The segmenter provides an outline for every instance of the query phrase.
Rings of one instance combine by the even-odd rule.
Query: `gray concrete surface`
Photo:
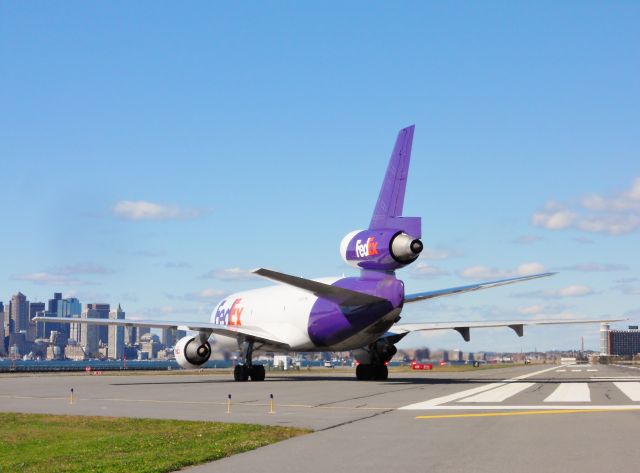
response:
[[[620,367],[579,365],[561,368],[542,365],[455,373],[397,373],[388,382],[356,382],[350,373],[315,372],[311,375],[270,377],[265,383],[233,383],[224,375],[175,375],[91,376],[86,375],[0,376],[0,410],[68,414],[149,417],[259,423],[311,427],[315,433],[216,462],[187,469],[191,472],[320,472],[333,471],[366,472],[390,469],[400,471],[473,472],[593,472],[600,471],[637,472],[640,458],[637,441],[640,430],[640,399],[634,398],[640,387],[640,371]],[[275,413],[269,414],[269,394],[275,395]],[[232,394],[232,414],[227,414],[226,395]],[[564,401],[547,401],[560,393],[568,398]],[[73,405],[68,402],[72,386],[76,395]],[[416,410],[401,409],[414,405]]]

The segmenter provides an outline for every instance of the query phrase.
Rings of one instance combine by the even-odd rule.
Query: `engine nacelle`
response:
[[[202,344],[198,341],[196,337],[188,336],[181,338],[175,346],[174,352],[177,363],[184,369],[197,369],[202,365],[208,361],[211,355],[211,347],[209,342],[207,341]]]
[[[375,230],[356,230],[346,235],[341,242],[340,249],[342,258],[348,264],[360,269],[393,270],[406,266],[416,260],[423,249],[423,245],[420,240],[396,229],[377,229]]]

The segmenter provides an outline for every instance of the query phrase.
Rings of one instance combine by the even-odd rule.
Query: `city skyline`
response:
[[[405,9],[388,9],[362,2],[341,6],[341,15],[322,5],[199,5],[191,9],[142,2],[129,7],[126,19],[117,5],[68,4],[70,15],[51,4],[33,8],[16,2],[3,6],[2,51],[6,74],[0,75],[0,149],[5,177],[0,217],[9,230],[0,234],[3,251],[0,291],[5,302],[19,290],[44,302],[53,291],[85,301],[123,303],[128,318],[207,320],[214,305],[228,293],[266,285],[248,272],[259,265],[309,278],[356,273],[341,262],[337,247],[344,234],[367,225],[397,129],[413,123],[417,124],[405,211],[422,217],[425,250],[414,266],[397,272],[409,293],[540,271],[560,272],[547,280],[415,305],[404,310],[402,322],[538,318],[640,318],[640,256],[636,250],[640,228],[640,169],[638,165],[640,96],[635,77],[639,68],[638,4],[534,4],[491,8],[412,3]],[[598,348],[598,326],[529,329],[521,339],[508,330],[474,330],[469,344],[452,331],[408,335],[400,346],[458,347],[466,351],[512,351],[576,347],[584,335],[586,347]]]

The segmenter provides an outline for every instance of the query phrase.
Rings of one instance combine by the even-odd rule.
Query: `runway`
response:
[[[286,472],[367,471],[390,468],[411,471],[481,472],[598,471],[636,472],[640,456],[636,441],[640,431],[640,371],[621,367],[597,365],[539,365],[450,373],[417,372],[392,374],[388,382],[356,382],[351,373],[302,372],[299,376],[270,375],[264,383],[233,383],[227,375],[169,375],[93,376],[86,375],[0,376],[0,411],[168,418],[291,425],[313,428],[316,433],[187,470],[194,472],[248,471]],[[73,405],[70,396],[71,387],[74,391]]]

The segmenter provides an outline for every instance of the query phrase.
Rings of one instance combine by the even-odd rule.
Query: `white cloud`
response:
[[[447,271],[435,266],[433,266],[423,262],[418,262],[414,265],[413,265],[410,271],[411,276],[418,278],[425,279],[429,279],[449,274]]]
[[[125,200],[117,202],[112,208],[112,211],[115,216],[123,219],[136,221],[145,220],[164,220],[187,219],[196,218],[202,215],[203,211],[196,209],[183,209],[174,205],[166,205],[144,201],[132,201]]]
[[[575,284],[558,289],[521,293],[514,296],[517,297],[527,297],[547,299],[557,299],[566,298],[581,297],[594,294],[594,290],[590,287],[585,285],[579,285]]]
[[[536,235],[532,235],[528,234],[529,235],[522,235],[512,241],[512,243],[521,244],[526,245],[536,243],[536,242],[544,240],[544,238]]]
[[[183,298],[185,300],[208,301],[216,301],[220,299],[228,293],[225,291],[220,289],[212,288],[206,288],[199,291],[191,293],[185,294]]]
[[[579,204],[571,206],[553,201],[547,202],[541,211],[536,212],[532,217],[533,225],[552,230],[575,229],[590,233],[601,233],[613,235],[620,235],[632,232],[640,228],[640,177],[636,177],[633,182],[630,189],[609,197],[596,194],[585,196],[579,200]]]
[[[18,275],[15,275],[10,278],[14,280],[27,281],[35,284],[57,286],[63,285],[66,286],[74,286],[91,284],[90,282],[84,281],[70,277],[67,275],[49,272],[35,272]]]
[[[533,305],[527,306],[517,309],[519,313],[527,315],[536,315],[545,314],[543,315],[556,314],[564,311],[568,308],[564,305],[560,304],[535,304]]]
[[[463,269],[459,274],[462,278],[471,280],[490,279],[497,279],[531,275],[546,272],[544,265],[533,262],[522,264],[513,270],[502,269],[478,265]]]
[[[640,286],[636,286],[629,284],[621,284],[619,285],[614,287],[614,289],[619,290],[622,294],[627,295],[640,295]]]
[[[558,268],[561,270],[571,271],[588,272],[602,272],[623,271],[630,270],[629,266],[621,264],[611,263],[582,263],[571,266]]]
[[[458,250],[449,249],[447,248],[439,247],[437,248],[424,248],[420,255],[420,259],[433,260],[444,260],[462,256],[462,252]]]
[[[185,269],[190,268],[192,267],[190,263],[182,261],[177,261],[173,262],[169,262],[165,263],[165,268],[174,269]]]
[[[247,280],[255,280],[256,276],[249,270],[233,267],[234,268],[218,269],[212,270],[202,275],[201,278],[206,279],[228,280],[232,281]]]
[[[60,274],[68,275],[77,274],[110,274],[114,272],[112,269],[105,267],[101,265],[90,263],[80,263],[77,264],[61,267],[55,270],[54,272]]]

